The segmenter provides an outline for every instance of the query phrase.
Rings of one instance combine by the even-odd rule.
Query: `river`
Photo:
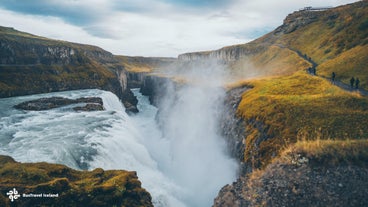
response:
[[[218,97],[211,96],[207,89],[193,87],[184,89],[176,94],[182,97],[164,111],[161,118],[163,127],[158,127],[157,116],[158,109],[150,104],[148,98],[142,95],[137,88],[133,90],[139,101],[138,105],[139,113],[135,115],[129,116],[125,113],[124,107],[115,95],[110,92],[95,89],[60,92],[0,99],[0,154],[9,155],[21,162],[46,162],[64,164],[75,169],[91,170],[100,167],[106,169],[122,169],[136,171],[143,187],[149,191],[153,198],[154,205],[158,207],[175,207],[186,206],[190,207],[211,206],[214,198],[222,186],[235,180],[237,168],[236,162],[227,155],[224,141],[219,134],[216,121],[216,103]],[[46,97],[59,96],[68,98],[91,97],[102,97],[106,111],[76,112],[71,109],[74,105],[43,111],[28,111],[18,110],[12,107],[21,102]]]

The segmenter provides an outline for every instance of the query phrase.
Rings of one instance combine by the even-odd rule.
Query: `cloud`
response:
[[[30,14],[44,16],[48,16],[59,17],[72,24],[82,26],[82,25],[92,23],[99,20],[102,17],[109,14],[111,10],[111,1],[107,0],[45,0],[34,0],[30,1],[16,0],[2,0],[1,6],[6,9],[24,14]]]
[[[185,0],[65,0],[34,0],[30,1],[18,0],[0,0],[0,25],[15,27],[20,30],[48,37],[70,41],[97,45],[116,54],[155,56],[175,56],[181,53],[193,51],[217,49],[224,46],[243,43],[247,42],[268,32],[280,25],[287,14],[306,6],[335,6],[352,2],[354,0],[327,0],[322,2],[315,0],[303,0],[299,1],[287,0],[272,1],[266,0]]]
[[[175,5],[192,7],[200,9],[203,9],[203,7],[208,8],[214,8],[219,7],[226,6],[234,2],[233,0],[164,0],[164,1]]]

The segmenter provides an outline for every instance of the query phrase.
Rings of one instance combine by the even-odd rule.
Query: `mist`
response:
[[[163,135],[163,139],[167,141],[167,159],[161,159],[157,162],[162,171],[179,186],[183,189],[182,193],[179,197],[188,206],[211,206],[220,189],[225,185],[234,181],[238,167],[236,161],[230,157],[227,151],[225,140],[221,135],[219,117],[224,108],[225,91],[223,87],[227,75],[223,66],[216,61],[209,60],[201,61],[182,64],[166,74],[174,78],[178,78],[184,82],[178,85],[168,83],[165,88],[158,89],[166,93],[159,102],[159,111],[157,117]]]

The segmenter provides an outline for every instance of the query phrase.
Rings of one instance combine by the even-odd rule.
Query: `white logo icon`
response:
[[[17,200],[20,196],[18,193],[18,192],[14,187],[12,191],[11,189],[10,191],[6,193],[9,197],[9,198],[11,201],[12,203],[16,198]]]

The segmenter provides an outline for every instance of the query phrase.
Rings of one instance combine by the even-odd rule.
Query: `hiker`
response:
[[[316,75],[316,68],[314,67],[313,66],[312,71],[313,75]]]
[[[331,79],[333,84],[334,82],[335,84],[335,79],[336,75],[335,72],[332,72]]]
[[[359,85],[360,81],[359,78],[356,78],[355,85],[356,89],[360,88],[359,87]]]
[[[353,76],[350,80],[350,85],[352,89],[354,86],[355,80]]]

